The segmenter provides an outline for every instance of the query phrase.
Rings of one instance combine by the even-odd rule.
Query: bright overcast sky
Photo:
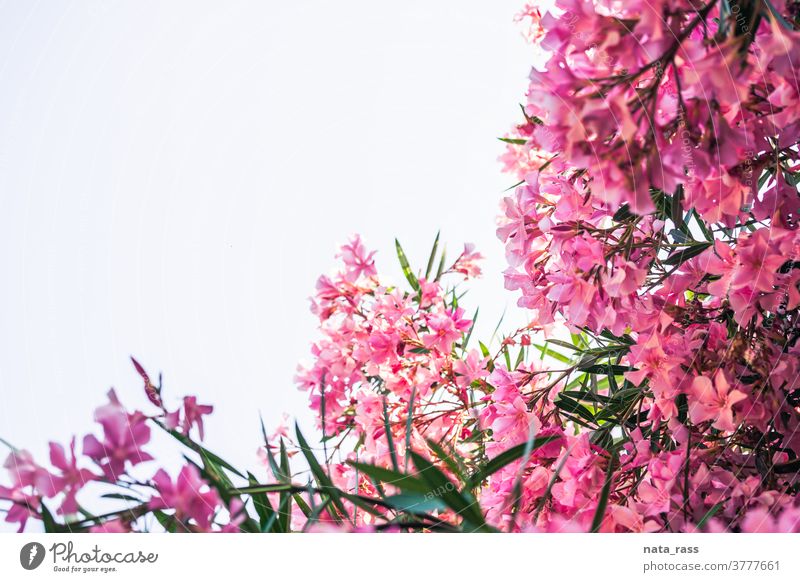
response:
[[[514,181],[500,173],[498,136],[517,119],[532,56],[513,20],[522,0],[474,0],[230,2],[164,2],[97,0],[89,2],[4,2],[0,7],[0,176],[4,204],[0,217],[2,282],[0,289],[0,436],[42,455],[49,439],[63,440],[92,429],[92,411],[112,385],[129,406],[144,406],[140,383],[127,358],[133,353],[153,375],[163,370],[168,397],[194,393],[217,408],[207,428],[209,446],[241,464],[252,464],[259,440],[258,409],[273,426],[285,410],[310,426],[305,397],[291,382],[297,361],[306,355],[315,330],[307,299],[319,274],[331,270],[336,245],[357,231],[378,253],[378,268],[396,274],[392,240],[399,236],[413,262],[422,263],[438,228],[453,251],[465,241],[474,242],[487,257],[486,275],[464,303],[481,306],[480,330],[490,332],[506,306],[514,308],[515,299],[502,289],[502,247],[493,232],[500,192]]]

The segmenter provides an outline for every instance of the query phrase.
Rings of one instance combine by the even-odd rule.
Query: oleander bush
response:
[[[393,285],[377,272],[374,256],[357,236],[341,247],[337,272],[319,279],[311,307],[320,324],[310,363],[299,368],[296,378],[318,420],[311,446],[299,428],[262,429],[261,457],[250,473],[203,447],[203,418],[213,410],[187,395],[173,411],[162,389],[135,360],[151,409],[130,412],[113,391],[93,415],[100,429],[65,445],[51,443],[48,465],[13,447],[5,463],[10,479],[0,489],[6,520],[24,528],[29,520],[39,521],[47,531],[423,531],[586,532],[797,531],[800,527],[798,472],[800,468],[800,265],[799,196],[800,88],[796,72],[800,57],[800,3],[792,0],[666,0],[625,2],[558,0],[548,12],[529,4],[518,17],[544,65],[533,69],[518,123],[504,138],[503,166],[517,182],[502,201],[497,233],[506,250],[505,285],[528,316],[529,325],[488,342],[472,336],[478,310],[465,295],[470,280],[480,275],[480,255],[470,245],[449,261],[436,238],[428,260],[412,266],[398,242],[395,249],[406,281]],[[147,450],[152,430],[168,432],[185,452],[185,466],[171,476]],[[99,515],[91,511],[90,493],[118,503],[119,510]]]

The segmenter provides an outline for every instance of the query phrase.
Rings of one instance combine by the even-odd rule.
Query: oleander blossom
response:
[[[168,431],[195,452],[203,451],[202,446],[188,437],[191,427],[198,426],[201,440],[203,434],[202,417],[211,412],[212,407],[198,404],[196,396],[184,396],[182,407],[171,413],[166,410],[160,387],[153,386],[142,366],[132,358],[135,369],[145,380],[144,394],[154,407],[151,414],[138,410],[131,412],[125,407],[115,390],[108,391],[108,402],[95,410],[94,417],[102,429],[102,439],[90,432],[81,439],[73,436],[66,447],[58,442],[49,442],[49,466],[38,463],[27,450],[11,450],[3,465],[9,475],[10,486],[0,485],[0,500],[5,502],[5,521],[18,524],[19,531],[23,531],[30,519],[43,521],[48,531],[117,533],[150,530],[143,516],[150,514],[168,531],[238,531],[241,523],[242,503],[237,499],[224,500],[214,484],[222,476],[208,465],[187,464],[172,478],[168,469],[152,467],[156,460],[148,450],[153,428]],[[99,490],[104,497],[125,500],[136,505],[93,518],[80,499],[95,498]],[[201,461],[207,453],[201,452]],[[55,521],[58,515],[63,521]]]

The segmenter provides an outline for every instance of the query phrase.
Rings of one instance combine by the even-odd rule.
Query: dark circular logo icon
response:
[[[33,570],[42,564],[46,553],[44,546],[37,542],[30,542],[23,546],[20,552],[20,562],[23,568],[27,570]]]

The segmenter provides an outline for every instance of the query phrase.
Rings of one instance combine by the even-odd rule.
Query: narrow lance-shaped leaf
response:
[[[408,260],[399,240],[395,239],[395,244],[398,258],[404,275],[413,289],[418,292],[420,288],[419,282],[417,278],[414,274],[411,268]]]
[[[383,410],[384,429],[386,434],[392,465],[395,471],[399,471],[399,466],[390,424],[386,398],[384,397],[382,402]]]
[[[412,386],[412,390],[410,395],[407,415],[405,439],[405,447],[404,468],[405,472],[408,472],[409,457],[408,452],[411,448],[411,438],[413,425],[414,411],[414,407],[416,392],[416,386]]]
[[[710,247],[712,243],[708,242],[699,242],[675,252],[662,262],[665,264],[678,266],[692,258],[697,256]]]
[[[612,484],[616,462],[616,455],[612,455],[609,461],[605,477],[605,479],[593,520],[591,528],[591,532],[598,532],[603,522]]]
[[[435,465],[417,453],[411,451],[412,460],[423,481],[427,483],[432,494],[439,497],[454,511],[464,519],[466,523],[476,529],[480,529],[486,523],[479,506],[475,500],[458,491],[456,485],[449,480]]]
[[[438,249],[438,245],[440,236],[440,232],[437,232],[433,246],[426,266],[425,277],[427,281],[430,277],[431,273],[435,260],[436,254]]]
[[[316,458],[297,424],[296,425],[296,434],[300,448],[308,463],[311,471],[320,488],[324,490],[330,497],[333,510],[329,512],[335,521],[340,522],[343,518],[347,518],[347,513],[341,501],[338,489],[334,485]]]
[[[348,461],[349,464],[377,482],[382,482],[408,492],[428,493],[430,489],[426,483],[420,479],[414,476],[378,466],[352,461]]]
[[[491,475],[511,463],[522,458],[529,443],[527,442],[511,447],[490,460],[472,475],[470,480],[474,487],[478,485]],[[556,440],[561,437],[555,436],[545,436],[543,437],[535,437],[530,445],[530,451],[535,450],[547,444]]]

